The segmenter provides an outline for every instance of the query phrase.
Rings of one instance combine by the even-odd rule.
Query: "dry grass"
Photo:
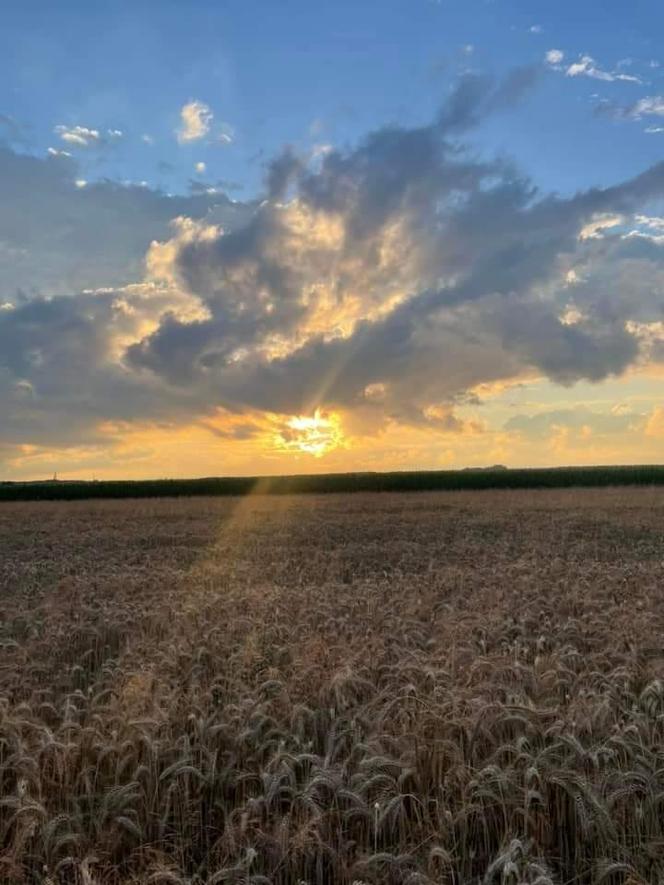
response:
[[[664,489],[561,491],[7,504],[0,506],[0,881],[55,883],[475,883],[654,883],[664,876]]]

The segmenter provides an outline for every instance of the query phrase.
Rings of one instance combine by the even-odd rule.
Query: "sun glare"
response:
[[[313,416],[294,416],[287,420],[276,436],[275,440],[277,448],[284,451],[309,454],[319,458],[342,445],[343,439],[339,416],[333,413],[323,413],[320,409],[316,409]]]

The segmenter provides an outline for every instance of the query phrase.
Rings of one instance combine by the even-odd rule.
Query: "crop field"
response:
[[[664,487],[518,490],[81,501],[4,502],[0,506],[0,882],[51,885],[270,883],[560,885],[637,885],[664,881]]]
[[[0,501],[33,500],[66,500],[209,496],[268,494],[333,493],[484,490],[489,489],[524,489],[647,485],[664,485],[664,465],[605,466],[538,468],[507,468],[497,465],[493,467],[476,469],[316,474],[306,475],[214,477],[187,479],[68,481],[0,482]]]

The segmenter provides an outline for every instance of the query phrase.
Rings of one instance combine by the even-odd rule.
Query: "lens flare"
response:
[[[320,409],[316,409],[313,416],[294,416],[286,421],[284,425],[275,436],[275,444],[279,450],[292,452],[298,454],[303,453],[312,455],[318,458],[337,448],[343,444],[343,438],[339,416],[334,413],[324,413]]]

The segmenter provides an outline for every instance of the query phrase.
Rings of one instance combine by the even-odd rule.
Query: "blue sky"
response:
[[[523,0],[399,0],[155,2],[7,2],[0,13],[0,478],[38,478],[56,471],[63,477],[246,474],[337,470],[662,461],[664,453],[664,5],[658,2],[527,2]]]
[[[664,67],[657,67],[664,24],[664,6],[655,2],[567,2],[540,4],[502,0],[340,0],[334,3],[281,1],[91,3],[5,3],[2,12],[0,106],[23,127],[28,150],[64,147],[53,129],[59,125],[122,131],[123,137],[105,151],[74,151],[86,177],[138,181],[179,191],[186,190],[196,162],[206,163],[206,180],[222,180],[242,187],[242,193],[253,196],[259,188],[263,165],[285,142],[304,147],[319,143],[348,144],[375,127],[391,122],[413,125],[427,121],[448,92],[456,75],[466,70],[498,73],[517,65],[542,64],[548,49],[563,50],[567,65],[588,54],[602,71],[630,73],[644,82],[604,81],[583,75],[571,78],[544,66],[540,84],[517,111],[489,120],[472,137],[480,149],[510,154],[541,188],[567,192],[593,184],[606,185],[661,158],[664,133],[646,133],[649,121],[617,121],[593,111],[601,99],[623,105],[662,90]],[[207,139],[182,147],[174,139],[180,108],[194,98],[206,104],[233,139],[233,144],[209,144]]]

